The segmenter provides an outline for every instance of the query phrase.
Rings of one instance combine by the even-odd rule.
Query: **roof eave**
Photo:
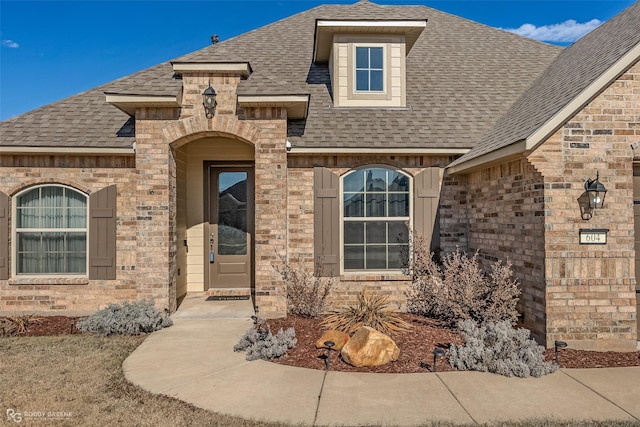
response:
[[[252,71],[249,62],[181,62],[176,61],[171,62],[174,72],[179,74],[186,73],[192,73],[209,72],[216,73],[240,75],[245,77],[250,75]]]
[[[447,167],[448,173],[453,175],[458,174],[465,174],[473,172],[477,170],[503,163],[519,158],[526,152],[526,140],[522,140],[517,142],[493,151],[481,155],[459,163],[455,163]]]
[[[434,155],[439,155],[454,156],[466,154],[470,149],[459,148],[461,149],[443,148],[403,148],[381,147],[379,148],[365,147],[299,147],[293,146],[288,152],[293,155],[322,154],[324,155],[329,154],[379,154]]]
[[[526,139],[526,150],[534,150],[590,102],[602,91],[640,59],[640,43],[638,43],[579,94],[574,98],[545,123],[541,126]]]
[[[331,20],[317,19],[316,23],[314,39],[313,62],[327,62],[330,54],[334,34],[360,34],[365,33],[391,35],[404,35],[406,39],[406,53],[407,55],[426,27],[427,19],[413,20]]]
[[[282,107],[287,109],[287,117],[291,119],[302,119],[307,118],[310,95],[308,94],[292,94],[290,95],[238,95],[237,99],[238,103],[241,107]]]
[[[640,43],[638,43],[588,86],[555,114],[525,139],[490,152],[449,166],[448,170],[450,174],[468,173],[497,164],[506,162],[527,152],[533,151],[543,143],[582,109],[621,75],[640,59]]]
[[[25,154],[31,155],[35,154],[82,155],[92,155],[101,156],[105,155],[114,156],[124,156],[135,155],[135,147],[61,147],[39,146],[0,146],[0,154],[10,154],[14,155]]]
[[[125,94],[109,93],[105,93],[106,98],[106,102],[114,106],[134,118],[137,107],[138,108],[150,107],[163,108],[176,108],[181,106],[180,94],[176,95],[147,95]]]

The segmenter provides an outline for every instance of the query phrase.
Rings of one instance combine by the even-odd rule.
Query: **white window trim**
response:
[[[409,186],[409,216],[407,217],[376,217],[369,220],[372,221],[391,220],[395,218],[399,220],[408,219],[408,229],[410,234],[413,228],[414,192],[413,176],[404,170],[389,165],[381,164],[371,164],[346,171],[339,178],[339,224],[340,266],[340,274],[343,275],[387,275],[402,274],[402,269],[369,270],[365,269],[359,270],[345,270],[344,265],[344,223],[345,219],[344,214],[344,178],[350,174],[359,171],[367,169],[380,168],[391,170],[402,174],[408,178]],[[368,219],[364,217],[360,218],[353,218],[353,221],[367,221]],[[412,251],[410,237],[408,242],[410,254]]]
[[[351,86],[348,91],[348,95],[350,99],[355,99],[364,100],[368,99],[381,100],[388,100],[390,93],[389,83],[391,60],[389,53],[389,42],[354,42],[349,42],[349,56],[350,56],[348,73],[351,74],[349,81]],[[378,48],[382,48],[383,76],[383,91],[369,91],[357,90],[356,53],[358,47]]]
[[[389,64],[388,66],[387,49],[386,44],[372,43],[353,43],[352,47],[353,63],[353,67],[352,71],[353,75],[353,93],[360,95],[379,94],[386,94],[388,89],[387,78]],[[357,90],[357,48],[382,48],[382,75],[383,90]],[[369,85],[371,84],[370,75],[369,77]],[[373,69],[369,67],[368,70],[370,71]]]
[[[89,278],[89,243],[90,199],[89,195],[73,187],[67,185],[52,183],[45,183],[26,188],[12,196],[11,229],[11,235],[12,239],[11,246],[11,255],[12,259],[11,266],[11,274],[12,278],[19,279],[42,278],[42,279],[59,278]],[[86,236],[85,243],[86,262],[85,273],[50,273],[36,274],[30,273],[22,274],[18,274],[17,269],[17,260],[18,232],[55,232],[61,230],[65,232],[85,232]],[[37,188],[43,188],[45,187],[60,187],[68,189],[83,195],[86,199],[86,228],[66,228],[62,229],[44,228],[22,228],[18,230],[17,223],[18,198],[22,195]]]

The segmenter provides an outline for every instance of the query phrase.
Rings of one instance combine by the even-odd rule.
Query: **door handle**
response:
[[[214,263],[215,258],[214,251],[214,234],[212,233],[210,233],[210,240],[209,238],[210,250],[209,261],[210,263]]]

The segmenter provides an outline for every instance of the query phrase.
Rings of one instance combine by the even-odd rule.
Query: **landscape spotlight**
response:
[[[437,370],[437,359],[441,358],[445,355],[445,351],[443,349],[436,347],[433,352],[434,356],[433,367],[433,372],[436,372]]]

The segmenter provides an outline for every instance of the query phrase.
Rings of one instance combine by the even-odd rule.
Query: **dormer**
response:
[[[426,26],[426,20],[376,21],[367,20],[360,21],[316,20],[316,27],[314,53],[314,63],[328,63],[334,107],[406,107],[406,57]]]

